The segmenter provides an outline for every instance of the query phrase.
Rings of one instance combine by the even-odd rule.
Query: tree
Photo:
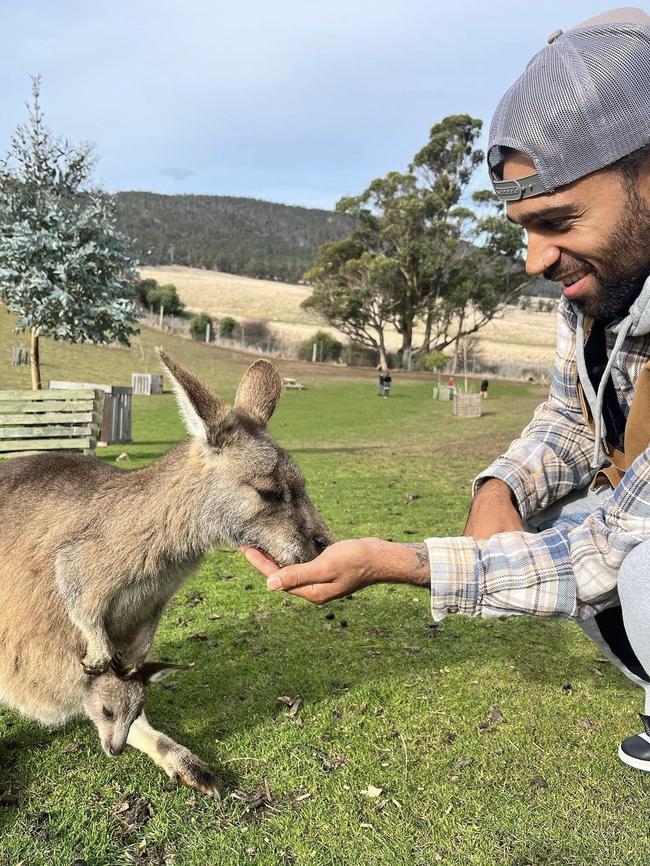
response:
[[[511,289],[517,289],[508,270],[521,269],[511,263],[522,244],[522,232],[495,214],[478,215],[470,208],[458,206],[462,195],[483,155],[475,146],[481,129],[481,121],[464,114],[448,117],[432,127],[428,142],[415,156],[406,173],[393,172],[372,182],[362,195],[340,199],[336,210],[354,220],[352,232],[347,238],[320,247],[318,263],[304,276],[314,291],[303,305],[345,334],[379,350],[381,364],[385,363],[385,329],[391,324],[403,338],[399,353],[404,361],[407,355],[441,349],[467,332],[465,311],[469,303],[478,316],[472,316],[469,332],[474,333],[500,310]],[[491,193],[481,193],[474,200],[479,209],[492,206]],[[414,346],[414,328],[420,321],[424,326],[424,339]],[[506,276],[504,292],[499,291],[498,282]]]
[[[189,328],[192,339],[196,341],[204,341],[206,336],[206,331],[209,325],[211,333],[212,331],[212,320],[209,314],[205,312],[202,312],[192,317]]]
[[[317,360],[325,362],[338,361],[340,358],[344,347],[342,343],[334,338],[326,331],[320,330],[315,332],[312,336],[301,343],[298,350],[298,359],[309,361],[313,359],[314,345],[317,345]]]
[[[368,248],[371,244],[370,237],[374,234],[374,242],[379,246],[381,242],[372,223],[374,218],[369,214],[362,214],[360,218],[360,224],[352,235],[344,240],[325,244],[320,248],[318,262],[305,275],[305,279],[312,285],[312,294],[301,304],[304,308],[313,312],[351,339],[378,352],[380,366],[388,367],[385,337],[385,332],[394,302],[388,287],[390,279],[385,270],[388,261],[380,255],[379,248]],[[366,238],[361,235],[361,229],[365,225]]]
[[[45,124],[40,105],[40,78],[33,78],[28,122],[18,126],[11,140],[9,152],[0,164],[0,300],[5,302],[9,310],[18,314],[17,330],[31,332],[32,358],[32,387],[41,388],[39,339],[42,335],[72,342],[119,343],[127,344],[135,329],[136,314],[130,285],[134,272],[126,238],[116,231],[112,198],[90,184],[94,161],[92,149],[87,144],[75,147],[65,140],[54,137]]]
[[[219,319],[219,328],[220,336],[226,338],[231,338],[238,324],[234,318],[226,316]]]
[[[148,289],[146,295],[147,304],[154,309],[162,310],[169,315],[177,315],[184,313],[184,305],[179,296],[175,285],[170,283],[161,285],[157,284],[155,280],[151,280],[155,285]]]

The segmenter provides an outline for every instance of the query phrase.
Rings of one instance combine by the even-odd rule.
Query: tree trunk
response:
[[[381,334],[378,346],[379,361],[379,365],[382,370],[388,370],[388,364],[386,347],[384,341],[383,334]]]
[[[39,336],[36,328],[31,328],[31,366],[32,388],[34,390],[41,390],[40,354],[39,351]]]

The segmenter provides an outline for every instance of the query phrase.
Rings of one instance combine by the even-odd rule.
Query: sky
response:
[[[404,170],[414,154],[426,143],[431,126],[449,114],[467,113],[484,121],[483,147],[492,113],[501,96],[554,30],[571,26],[613,7],[611,2],[546,0],[542,3],[464,0],[326,0],[320,3],[268,0],[182,0],[113,0],[109,3],[73,0],[0,0],[0,154],[6,152],[15,125],[25,120],[32,75],[42,75],[41,100],[49,128],[75,142],[92,141],[99,157],[95,177],[106,189],[247,196],[283,203],[332,209],[341,196],[361,193],[371,180],[392,170]],[[484,167],[472,182],[476,189],[488,185]]]

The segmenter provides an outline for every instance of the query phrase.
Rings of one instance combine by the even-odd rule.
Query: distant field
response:
[[[162,283],[171,281],[177,286],[180,296],[190,309],[196,311],[204,310],[215,316],[230,315],[236,318],[261,319],[268,321],[272,328],[281,338],[299,340],[305,339],[322,325],[299,306],[310,292],[307,287],[279,282],[260,280],[218,272],[184,267],[163,266],[139,269],[143,278],[153,278]],[[551,364],[554,356],[555,332],[555,313],[535,313],[508,307],[502,318],[492,322],[480,332],[480,343],[483,356],[487,359],[524,364]],[[389,348],[396,349],[399,345],[399,336],[394,332],[389,335]]]

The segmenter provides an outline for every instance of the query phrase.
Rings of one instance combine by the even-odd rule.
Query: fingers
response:
[[[278,567],[275,562],[255,547],[241,547],[240,549],[250,564],[259,571],[267,578],[278,571]]]
[[[316,584],[326,583],[331,580],[331,575],[317,564],[317,559],[307,563],[288,566],[279,570],[275,569],[269,576],[267,580],[267,589],[272,590],[281,590],[290,591]]]

